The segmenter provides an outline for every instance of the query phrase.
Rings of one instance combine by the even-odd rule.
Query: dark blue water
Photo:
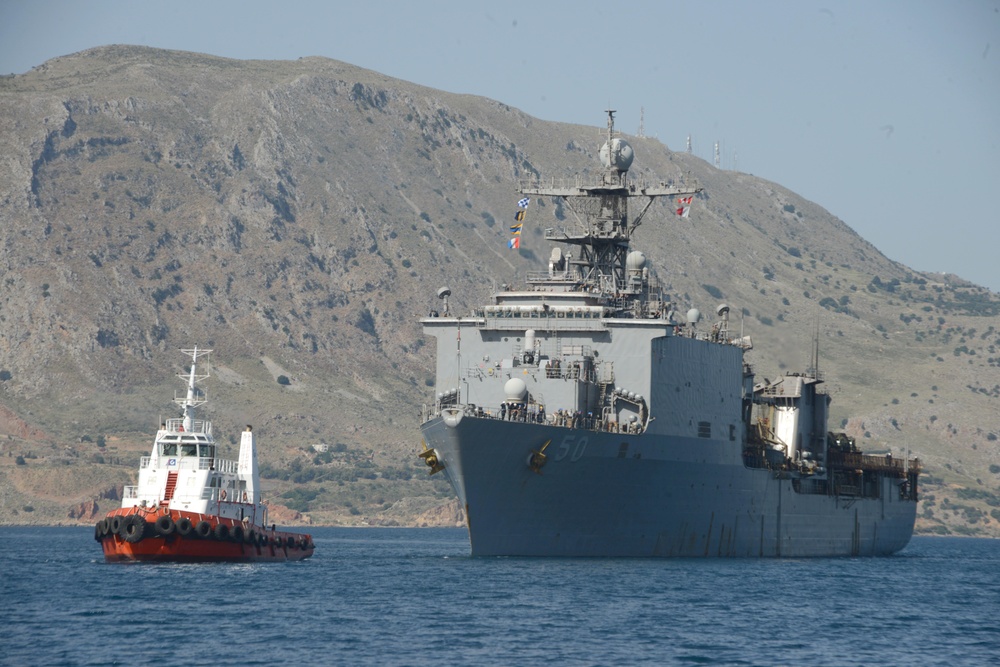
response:
[[[316,555],[305,562],[277,564],[106,564],[89,528],[0,528],[0,665],[636,665],[640,664],[779,665],[984,665],[1000,662],[1000,541],[950,538],[916,538],[902,554],[886,558],[790,560],[666,560],[470,559],[464,529],[315,529]]]

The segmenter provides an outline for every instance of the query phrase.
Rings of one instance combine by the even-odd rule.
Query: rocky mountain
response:
[[[432,401],[432,349],[417,320],[434,307],[437,287],[450,286],[452,311],[466,312],[501,283],[517,282],[550,254],[542,230],[569,215],[555,200],[533,201],[519,252],[505,247],[519,178],[565,178],[597,169],[605,116],[595,108],[593,127],[543,122],[494,100],[440,92],[321,57],[288,62],[236,61],[190,53],[111,45],[52,60],[0,84],[0,523],[87,523],[117,501],[171,403],[185,359],[176,350],[196,344],[214,349],[208,415],[231,458],[243,423],[256,427],[269,494],[287,522],[390,525],[453,524],[463,520],[443,480],[429,477],[418,459],[420,404]],[[833,398],[833,420],[869,451],[921,457],[925,471],[919,530],[1000,536],[1000,296],[952,275],[922,274],[890,260],[831,214],[779,185],[744,173],[722,171],[650,138],[628,137],[637,154],[632,179],[697,181],[705,189],[686,220],[660,205],[648,213],[635,238],[682,309],[728,303],[756,344],[750,358],[759,374],[772,376],[807,366],[818,331],[821,369]]]

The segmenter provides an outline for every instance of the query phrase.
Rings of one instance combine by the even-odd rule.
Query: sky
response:
[[[1000,215],[992,196],[1000,194],[1000,0],[719,0],[634,0],[628,3],[591,0],[364,0],[210,0],[206,1],[0,0],[0,74],[23,73],[51,58],[106,44],[137,44],[242,59],[288,60],[321,55],[443,91],[488,97],[545,120],[603,127],[607,105],[617,110],[617,130],[658,138],[673,150],[685,150],[689,136],[693,153],[713,163],[715,142],[720,144],[720,168],[745,172],[773,181],[826,208],[892,259],[919,271],[950,272],[1000,293]]]

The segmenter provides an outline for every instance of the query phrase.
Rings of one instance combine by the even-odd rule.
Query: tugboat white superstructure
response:
[[[641,252],[629,249],[631,236],[656,197],[675,197],[682,207],[690,205],[701,188],[669,184],[648,185],[627,179],[633,149],[613,131],[613,111],[608,112],[608,138],[601,151],[604,170],[596,182],[543,186],[536,182],[521,184],[520,194],[560,198],[576,219],[567,229],[545,229],[545,238],[577,248],[573,254],[554,248],[546,271],[529,274],[525,288],[499,290],[491,302],[465,317],[449,314],[446,287],[438,291],[445,311],[422,320],[426,333],[437,338],[436,400],[421,426],[425,442],[421,456],[433,473],[444,472],[465,510],[473,555],[670,557],[675,556],[787,557],[890,554],[903,548],[911,539],[916,511],[919,462],[862,455],[848,436],[827,432],[828,396],[819,390],[822,381],[817,368],[772,382],[758,382],[744,356],[751,347],[750,337],[730,335],[727,305],[717,307],[718,320],[708,329],[699,329],[701,314],[693,307],[681,318],[664,297]],[[629,216],[629,199],[643,204],[635,218]]]
[[[187,383],[186,395],[173,399],[181,406],[181,417],[166,419],[157,432],[151,455],[141,459],[138,486],[125,486],[121,508],[112,511],[95,525],[95,539],[101,543],[107,561],[237,561],[300,560],[312,555],[314,546],[311,535],[278,531],[274,525],[268,526],[267,507],[261,499],[255,437],[250,425],[242,434],[238,462],[218,458],[211,422],[195,418],[195,409],[206,402],[205,395],[196,384],[209,376],[197,372],[199,359],[205,357],[202,368],[207,368],[207,356],[212,351],[195,349],[181,351],[191,359],[190,372],[178,376]]]

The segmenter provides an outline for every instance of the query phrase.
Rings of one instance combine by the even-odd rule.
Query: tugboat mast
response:
[[[197,383],[211,377],[208,372],[201,375],[196,375],[197,358],[209,355],[213,350],[200,350],[196,347],[192,349],[181,350],[181,352],[191,357],[191,366],[188,374],[178,374],[179,378],[187,381],[187,391],[185,397],[175,397],[173,401],[181,406],[184,431],[192,432],[196,415],[194,409],[203,405],[207,402],[207,397],[204,391],[197,387]]]

